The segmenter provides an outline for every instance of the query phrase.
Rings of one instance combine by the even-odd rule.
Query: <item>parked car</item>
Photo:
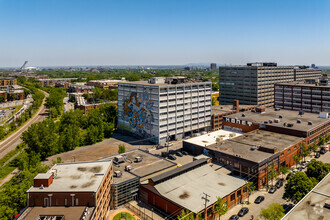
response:
[[[287,181],[293,174],[291,173],[289,173],[286,178]]]
[[[168,142],[168,146],[173,146],[173,143],[172,142]]]
[[[327,151],[323,148],[320,150],[320,154],[325,154],[326,152]]]
[[[277,182],[275,185],[277,189],[278,189],[283,186],[283,181],[280,180],[278,181]]]
[[[239,216],[237,215],[233,215],[228,219],[231,220],[238,220],[239,218]]]
[[[183,156],[184,155],[188,155],[188,152],[184,151],[182,151]]]
[[[249,209],[245,207],[243,208],[238,212],[238,216],[241,217],[248,213],[249,211]]]
[[[158,145],[157,144],[156,149],[161,149],[165,146],[159,145]]]
[[[320,157],[320,153],[317,153],[315,156],[315,158],[319,158]]]
[[[264,199],[264,196],[259,196],[255,199],[254,203],[259,204],[263,201],[264,201],[265,197]]]
[[[182,153],[178,151],[177,153],[176,151],[176,155],[180,157],[183,157],[183,154]]]
[[[303,168],[301,169],[305,169],[307,166],[306,162],[305,164],[304,162],[301,167]]]
[[[268,192],[272,194],[278,189],[274,186],[272,186]]]
[[[170,154],[169,153],[168,158],[172,160],[176,160],[176,157],[174,155]]]

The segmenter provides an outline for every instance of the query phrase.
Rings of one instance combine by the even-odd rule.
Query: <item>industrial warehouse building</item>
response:
[[[242,179],[228,175],[222,172],[223,167],[213,163],[207,163],[207,159],[199,159],[168,172],[155,177],[150,178],[148,184],[141,185],[140,192],[140,199],[152,206],[174,217],[181,213],[181,209],[191,211],[196,216],[203,216],[205,212],[205,207],[208,218],[215,215],[214,207],[218,196],[224,199],[230,207],[237,204],[248,195],[246,187],[245,188],[246,182]],[[205,194],[208,194],[206,208],[204,201],[201,197]]]
[[[158,144],[163,144],[171,140],[178,140],[196,133],[200,133],[209,129],[211,122],[211,82],[202,82],[192,81],[182,77],[170,77],[166,78],[156,77],[148,81],[130,82],[122,82],[118,83],[118,129],[123,132],[128,132]]]
[[[176,168],[177,164],[168,160],[153,155],[142,150],[137,149],[125,153],[107,158],[102,159],[101,161],[112,160],[114,164],[113,168],[114,172],[114,176],[113,181],[111,185],[111,208],[115,208],[131,201],[138,199],[138,194],[140,183],[152,177]]]
[[[274,84],[279,83],[286,83],[308,79],[318,79],[321,75],[321,70],[307,67],[305,66],[277,66],[277,63],[249,63],[245,66],[221,67],[219,68],[220,104],[231,104],[235,100],[239,99],[241,104],[250,105],[257,105],[269,107],[274,105]]]
[[[46,173],[38,174],[34,179],[34,184],[27,192],[27,206],[17,219],[32,220],[43,218],[46,219],[59,219],[64,220],[88,219],[93,220],[105,218],[110,208],[110,187],[113,178],[112,167],[112,160],[107,161],[85,162],[56,164]]]

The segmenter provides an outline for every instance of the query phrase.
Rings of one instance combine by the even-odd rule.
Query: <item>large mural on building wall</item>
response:
[[[145,138],[154,138],[153,142],[158,142],[154,135],[151,134],[153,126],[151,122],[155,121],[154,120],[154,116],[151,110],[154,105],[154,103],[150,98],[149,94],[146,90],[143,94],[143,98],[139,97],[137,93],[132,93],[128,98],[124,100],[123,107],[124,113],[122,116],[122,120],[129,122],[130,127],[132,128],[131,131],[134,131],[138,135]]]

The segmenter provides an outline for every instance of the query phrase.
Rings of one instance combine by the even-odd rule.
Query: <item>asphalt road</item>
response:
[[[48,97],[48,93],[44,92],[45,96],[43,103],[39,109],[34,116],[30,119],[21,127],[19,129],[4,140],[0,142],[0,159],[6,155],[7,153],[16,148],[16,146],[22,142],[21,137],[22,133],[28,129],[31,124],[42,121],[47,117],[46,113],[46,109],[44,105],[46,97]]]

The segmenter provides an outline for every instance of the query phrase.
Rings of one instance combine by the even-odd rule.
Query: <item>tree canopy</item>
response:
[[[330,164],[326,164],[320,161],[314,159],[307,165],[307,169],[306,173],[309,178],[313,177],[317,180],[319,181],[323,179],[330,171]]]
[[[285,191],[283,197],[283,199],[287,199],[295,203],[299,202],[314,186],[313,182],[312,182],[304,172],[296,172],[293,176],[292,175],[285,186]]]
[[[278,203],[273,203],[269,205],[267,209],[263,209],[262,207],[260,214],[260,218],[266,220],[279,220],[285,215],[284,212],[284,208]]]

